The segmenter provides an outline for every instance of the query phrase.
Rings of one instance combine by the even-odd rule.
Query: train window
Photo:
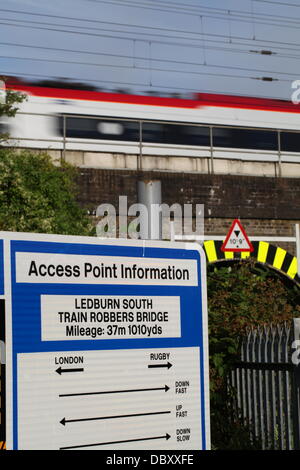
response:
[[[184,144],[187,145],[210,146],[210,136],[209,129],[208,127],[192,126],[183,126],[182,132],[182,136],[184,140]]]
[[[110,121],[89,117],[84,118],[82,117],[72,117],[66,116],[66,137],[73,138],[82,138],[103,140],[101,139],[112,140],[135,141],[139,141],[139,123],[134,121],[120,121],[114,120]],[[60,135],[64,134],[63,124],[63,119],[61,116],[58,121],[58,130]]]
[[[143,141],[148,142],[154,142],[167,144],[182,145],[209,146],[209,128],[205,127],[187,125],[171,124],[155,124],[143,123]]]
[[[164,143],[183,145],[209,146],[209,128],[187,125],[178,125],[168,124],[164,126]]]
[[[89,119],[79,118],[67,117],[66,120],[66,130],[67,136],[72,136],[68,134],[70,134],[86,132],[92,132],[96,125],[96,121],[92,122],[94,121]],[[76,135],[72,135],[73,138]]]
[[[293,152],[300,152],[300,133],[288,132],[281,132],[281,139],[280,137],[281,143],[281,149],[282,151]]]
[[[153,123],[143,122],[142,127],[142,136],[143,142],[154,143],[163,143],[164,141],[164,128],[163,124],[157,123]]]
[[[98,123],[98,129],[101,134],[120,135],[124,133],[124,129],[122,125],[120,123],[110,122],[102,122]]]
[[[213,130],[213,143],[214,147],[236,148],[247,149],[270,150],[277,150],[278,146],[277,141],[277,135],[276,131],[272,131],[251,129],[227,128],[221,128],[215,127]]]
[[[73,138],[82,138],[104,140],[111,140],[139,142],[140,136],[140,122],[132,120],[109,120],[106,118],[80,117],[66,116],[66,137]],[[159,122],[150,122],[144,121],[142,124],[142,136],[143,142],[148,143],[192,146],[210,146],[210,132],[208,126],[198,126],[190,124],[170,124]],[[240,149],[263,150],[278,151],[278,136],[276,130],[263,130],[247,128],[229,127],[216,127],[212,127],[213,139],[213,147],[217,147]],[[300,133],[288,132],[281,132],[281,151],[300,152]],[[63,121],[63,117],[58,118],[58,129],[59,135],[64,136]]]
[[[186,125],[169,124],[159,123],[153,123],[143,122],[142,131],[143,142],[148,142],[168,144],[181,145],[209,146],[209,128],[205,127]]]

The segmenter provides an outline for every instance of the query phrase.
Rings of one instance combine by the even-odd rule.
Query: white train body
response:
[[[27,94],[27,101],[21,104],[15,118],[5,120],[14,145],[25,148],[109,153],[143,155],[182,157],[210,157],[221,159],[269,162],[281,162],[300,163],[300,107],[289,102],[218,95],[197,95],[194,99],[164,98],[94,92],[23,86],[18,89]]]

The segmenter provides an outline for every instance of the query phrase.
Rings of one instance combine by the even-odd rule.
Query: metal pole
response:
[[[63,119],[63,157],[62,159],[64,163],[66,160],[66,117],[64,114]]]
[[[278,137],[278,154],[279,176],[280,178],[282,175],[282,167],[281,150],[281,132],[279,129],[277,133]]]
[[[149,239],[158,240],[162,239],[162,216],[160,208],[161,202],[161,182],[158,180],[148,180],[144,181],[138,181],[138,203],[142,205],[140,212],[140,239]]]
[[[142,170],[142,162],[143,146],[143,142],[142,125],[142,121],[140,121],[139,124],[139,151],[137,167],[138,171]]]
[[[213,157],[214,159],[213,150],[213,129],[211,125],[209,128],[210,144],[211,163],[211,173],[214,174],[214,164]]]

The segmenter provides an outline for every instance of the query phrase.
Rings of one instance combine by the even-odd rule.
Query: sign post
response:
[[[109,449],[178,449],[209,449],[209,400],[205,255],[198,244],[190,244],[146,241],[110,240],[100,241],[96,238],[4,233],[0,234],[4,242],[7,368],[6,401],[7,449]]]

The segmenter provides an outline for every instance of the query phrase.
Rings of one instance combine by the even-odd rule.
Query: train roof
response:
[[[46,98],[61,99],[122,103],[163,107],[185,108],[216,107],[247,109],[266,111],[293,113],[300,113],[300,106],[295,104],[290,101],[265,98],[259,98],[235,95],[204,93],[194,93],[191,99],[187,98],[154,96],[115,92],[98,91],[81,89],[52,87],[27,84],[19,80],[7,81],[7,88],[26,93],[30,95]]]

